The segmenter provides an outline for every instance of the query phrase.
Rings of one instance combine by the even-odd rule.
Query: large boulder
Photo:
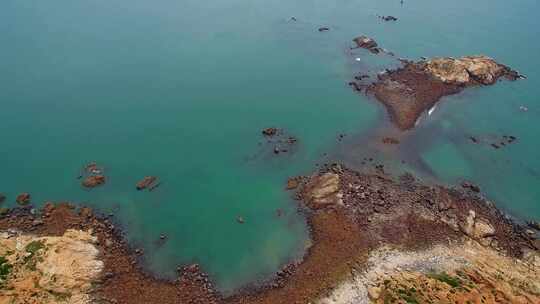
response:
[[[342,204],[342,197],[343,195],[340,190],[340,180],[339,175],[332,173],[324,173],[324,174],[313,177],[309,183],[307,189],[306,198],[306,202],[310,208],[315,209],[321,209],[333,205]]]
[[[471,238],[476,240],[483,245],[489,245],[490,241],[489,238],[493,236],[496,231],[489,221],[479,218],[473,210],[469,210],[468,216],[460,223],[460,227],[461,231]]]

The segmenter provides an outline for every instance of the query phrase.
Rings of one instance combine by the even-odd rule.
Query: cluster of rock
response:
[[[494,138],[492,137],[484,139],[481,139],[475,136],[469,136],[469,138],[473,143],[478,144],[485,143],[489,144],[489,146],[495,149],[499,149],[515,142],[517,139],[515,136],[511,135],[504,135],[501,137],[496,137]]]
[[[381,52],[381,50],[378,46],[377,42],[373,39],[369,37],[363,35],[353,39],[353,42],[355,42],[357,48],[362,48],[366,49],[375,54],[377,54]]]
[[[80,175],[79,174],[79,179],[83,178],[82,185],[86,188],[94,188],[101,185],[105,184],[106,180],[104,173],[104,168],[99,166],[95,162],[91,162],[84,167]]]
[[[274,154],[286,153],[289,152],[292,147],[296,144],[298,140],[294,136],[286,135],[283,129],[279,129],[274,127],[270,127],[262,130],[262,134],[265,138],[268,144],[270,144],[273,146],[272,150]]]
[[[396,21],[399,19],[393,16],[389,15],[387,16],[378,16],[381,20],[386,21]]]

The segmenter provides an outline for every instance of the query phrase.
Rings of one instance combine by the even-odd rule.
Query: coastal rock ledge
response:
[[[519,73],[487,56],[467,56],[456,59],[451,57],[441,58],[434,58],[430,60],[415,62],[406,61],[403,67],[395,70],[389,70],[378,75],[378,80],[366,88],[366,92],[374,95],[376,99],[385,105],[393,122],[401,129],[405,130],[413,128],[421,114],[431,108],[444,96],[456,94],[468,87],[477,86],[492,85],[502,78],[510,80],[516,80],[522,77]]]

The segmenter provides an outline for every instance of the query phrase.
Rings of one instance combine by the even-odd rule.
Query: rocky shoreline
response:
[[[502,261],[518,262],[534,270],[532,276],[540,282],[539,240],[525,228],[509,220],[489,202],[479,196],[478,192],[469,188],[463,190],[423,185],[408,174],[395,179],[385,174],[362,174],[337,165],[329,165],[309,177],[296,177],[286,185],[299,201],[299,208],[306,213],[313,243],[302,260],[285,266],[272,281],[262,287],[243,290],[229,297],[224,297],[215,290],[210,280],[196,264],[179,269],[179,278],[174,281],[157,280],[139,267],[138,259],[143,251],[130,249],[123,240],[120,230],[105,216],[97,216],[88,208],[77,209],[66,203],[45,205],[41,212],[34,212],[29,206],[12,209],[0,218],[0,231],[15,232],[42,237],[61,236],[68,231],[88,232],[97,239],[93,244],[99,252],[97,257],[103,264],[103,269],[88,292],[93,302],[72,301],[68,303],[363,303],[376,302],[385,297],[399,298],[400,295],[384,284],[381,274],[359,285],[359,275],[369,273],[370,261],[381,248],[391,247],[399,257],[403,252],[420,254],[438,246],[458,251],[464,248],[481,252],[487,256],[500,256]],[[434,286],[439,283],[414,268],[416,272],[387,274],[388,280],[396,284],[412,275]],[[536,300],[540,299],[540,283],[525,290],[513,290]],[[460,298],[472,297],[471,293],[460,289]],[[473,288],[474,292],[486,292],[490,288],[478,290]],[[26,303],[42,303],[28,298]],[[448,295],[456,293],[448,291]]]

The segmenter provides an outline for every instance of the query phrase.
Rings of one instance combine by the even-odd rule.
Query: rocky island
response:
[[[521,77],[517,72],[487,56],[467,56],[457,59],[449,57],[424,60],[418,62],[404,61],[404,66],[394,70],[389,70],[379,74],[376,81],[366,87],[366,92],[375,96],[377,100],[384,104],[392,120],[400,129],[405,130],[413,128],[420,115],[434,106],[442,97],[458,93],[468,87],[492,85],[502,78],[515,80]],[[364,43],[362,47],[367,48],[372,52],[376,45]]]

